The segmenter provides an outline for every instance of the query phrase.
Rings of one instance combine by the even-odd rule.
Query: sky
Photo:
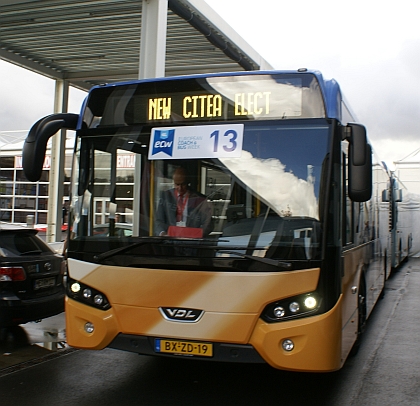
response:
[[[379,158],[392,167],[393,162],[404,158],[420,147],[420,127],[418,123],[420,112],[420,32],[418,26],[418,13],[412,0],[400,0],[396,2],[385,2],[381,0],[320,0],[316,2],[307,0],[294,1],[276,0],[205,0],[239,35],[276,69],[291,69],[306,68],[320,70],[326,79],[336,79],[359,121],[367,127],[368,135]],[[0,136],[7,131],[28,130],[34,122],[53,111],[54,84],[51,80],[0,60]],[[69,112],[78,112],[84,96],[83,92],[72,88],[70,95]]]
[[[358,120],[367,127],[368,135],[379,158],[392,167],[393,162],[402,159],[420,147],[420,32],[417,14],[412,0],[401,0],[397,2],[388,2],[381,0],[317,0],[286,1],[282,0],[249,0],[233,1],[219,0],[205,0],[211,7],[266,60],[276,69],[291,69],[306,68],[319,70],[326,79],[336,79]]]

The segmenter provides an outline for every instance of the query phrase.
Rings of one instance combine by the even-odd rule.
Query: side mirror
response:
[[[350,123],[348,127],[350,130],[350,134],[347,138],[349,142],[348,173],[349,174],[348,189],[348,193],[351,200],[357,202],[364,202],[369,200],[372,195],[372,151],[371,147],[367,142],[366,130],[363,125]]]
[[[38,181],[41,176],[43,164],[45,156],[48,139],[58,131],[62,129],[68,129],[75,130],[77,126],[79,115],[70,113],[61,113],[44,117],[34,124],[30,130],[23,146],[22,159],[22,164],[24,173],[27,179],[33,182]]]

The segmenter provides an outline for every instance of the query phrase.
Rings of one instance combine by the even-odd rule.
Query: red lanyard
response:
[[[184,195],[180,195],[176,190],[177,204],[176,215],[176,219],[178,222],[183,220],[183,213],[185,209],[187,203],[188,197],[186,192]]]

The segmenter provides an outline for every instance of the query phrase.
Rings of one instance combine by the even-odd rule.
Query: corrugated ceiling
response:
[[[85,89],[99,83],[138,78],[142,0],[88,0],[84,1],[64,0],[0,0],[0,58],[54,78],[66,79],[74,86]],[[166,60],[166,75],[209,72],[259,69],[259,63],[217,29],[207,16],[201,14],[186,0],[169,0]]]

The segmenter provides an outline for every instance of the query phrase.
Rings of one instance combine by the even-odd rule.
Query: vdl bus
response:
[[[387,239],[388,221],[380,221],[379,206],[387,178],[386,171],[374,159],[364,126],[355,122],[336,81],[324,79],[320,72],[301,69],[297,71],[265,71],[199,75],[152,79],[96,86],[90,90],[79,115],[68,113],[48,116],[38,121],[29,132],[23,150],[23,167],[28,180],[36,181],[40,176],[48,138],[61,129],[76,130],[69,219],[66,323],[68,344],[73,347],[98,350],[108,347],[142,354],[229,362],[266,363],[278,369],[296,371],[332,371],[340,369],[350,353],[356,351],[367,319],[383,291],[390,267]],[[183,221],[171,225],[173,233],[158,233],[158,208],[165,193],[174,187],[173,173],[180,166],[187,172],[186,188],[204,197],[201,202],[211,214],[211,230],[205,233]],[[118,163],[132,161],[132,172],[128,176]],[[105,217],[97,215],[99,203],[106,206]]]
[[[412,234],[413,222],[413,208],[410,208],[410,203],[406,199],[408,192],[404,185],[398,178],[394,172],[389,170],[386,165],[382,164],[387,173],[386,187],[382,190],[382,203],[380,208],[380,212],[384,221],[388,221],[388,229],[382,228],[383,235],[379,237],[383,240],[388,239],[389,241],[383,245],[389,248],[390,256],[386,255],[386,260],[390,260],[391,270],[397,270],[402,263],[407,260],[412,246],[413,238]]]

